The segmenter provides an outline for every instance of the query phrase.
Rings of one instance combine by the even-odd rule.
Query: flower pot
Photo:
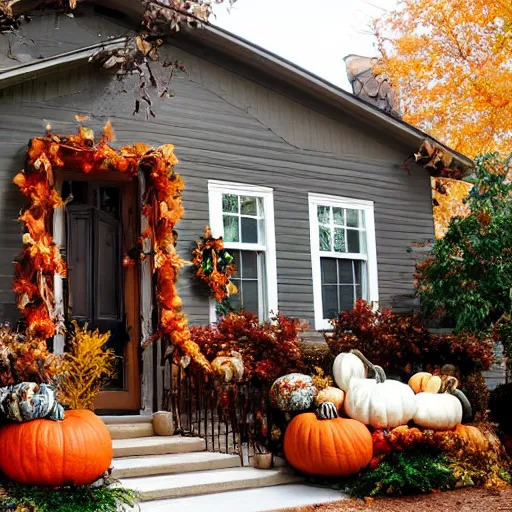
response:
[[[170,436],[174,435],[174,426],[173,417],[172,413],[164,411],[160,411],[153,414],[153,428],[156,435],[161,436]]]
[[[258,469],[271,469],[271,468],[273,464],[273,454],[271,453],[265,453],[261,454],[255,454],[253,460],[253,466]]]

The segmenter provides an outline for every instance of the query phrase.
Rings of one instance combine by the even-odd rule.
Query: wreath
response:
[[[66,204],[54,187],[54,170],[59,168],[78,169],[85,173],[116,171],[136,178],[144,176],[147,187],[142,207],[148,227],[140,234],[139,249],[147,239],[152,249],[148,255],[137,249],[138,261],[150,255],[152,259],[153,276],[158,308],[158,329],[144,345],[161,337],[166,357],[173,353],[172,347],[176,347],[210,373],[211,367],[196,343],[192,341],[186,316],[181,310],[182,304],[176,286],[179,269],[184,263],[176,251],[175,225],[180,221],[184,213],[181,195],[184,185],[182,177],[173,170],[178,161],[174,153],[174,145],[167,144],[155,149],[141,143],[115,150],[109,144],[115,137],[109,121],[101,139],[97,142],[91,129],[80,126],[77,135],[62,136],[54,135],[48,125],[46,136],[30,139],[25,169],[12,180],[31,203],[19,218],[26,228],[22,239],[25,246],[16,261],[13,289],[17,296],[17,305],[26,324],[28,334],[42,340],[52,337],[63,325],[63,320],[56,310],[53,286],[55,273],[66,277],[66,265],[48,229],[53,210]],[[131,255],[126,257],[122,263],[126,266],[136,265],[137,260]]]
[[[211,293],[220,304],[229,296],[238,293],[236,286],[230,280],[235,271],[234,258],[232,254],[225,249],[222,237],[214,238],[211,233],[210,227],[206,226],[203,236],[196,243],[196,247],[193,252],[193,264],[196,270],[195,275],[197,278],[206,283]]]

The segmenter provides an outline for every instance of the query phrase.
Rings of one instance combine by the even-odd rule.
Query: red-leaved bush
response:
[[[300,343],[299,333],[305,329],[305,325],[298,320],[281,315],[278,315],[270,321],[260,323],[256,315],[246,312],[240,313],[230,313],[221,319],[216,325],[191,327],[192,340],[199,345],[202,352],[209,361],[220,355],[228,355],[232,351],[237,351],[242,355],[244,363],[244,380],[269,385],[277,378],[290,372],[302,372],[306,370]]]
[[[363,300],[359,300],[352,311],[340,313],[337,319],[333,320],[333,335],[325,337],[331,351],[334,355],[354,349],[358,349],[374,363],[393,373],[406,374],[422,369],[434,372],[446,364],[454,365],[462,375],[468,375],[488,369],[493,361],[493,345],[490,338],[467,333],[444,335],[431,334],[418,316],[400,316],[387,309],[374,311],[371,306]]]

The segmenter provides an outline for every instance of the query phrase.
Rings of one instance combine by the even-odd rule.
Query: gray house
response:
[[[429,137],[413,127],[259,47],[212,26],[182,32],[161,48],[161,61],[152,65],[162,80],[169,74],[160,62],[179,59],[187,71],[171,79],[172,95],[152,97],[155,118],[133,113],[139,80],[131,76],[118,81],[113,74],[103,73],[87,61],[99,49],[121,47],[136,28],[137,17],[89,5],[78,8],[73,18],[61,13],[37,13],[15,33],[0,35],[0,320],[16,322],[18,316],[11,287],[12,262],[22,247],[21,226],[17,218],[24,201],[11,179],[23,168],[28,139],[42,135],[48,123],[55,133],[72,134],[78,129],[75,115],[88,116],[87,126],[99,131],[108,119],[112,122],[119,146],[140,141],[156,146],[173,142],[180,162],[177,168],[186,183],[184,198],[185,216],[179,227],[179,252],[185,260],[207,224],[236,255],[239,305],[265,318],[275,310],[310,322],[312,330],[324,330],[337,311],[350,309],[358,297],[405,313],[415,308],[413,281],[415,258],[409,249],[414,242],[434,238],[430,176],[427,170],[413,161],[403,164]],[[136,234],[125,225],[127,218],[140,219],[137,183],[104,178],[100,180],[74,174],[72,169],[62,169],[55,180],[63,195],[73,194],[74,200],[53,222],[53,236],[68,260],[70,276],[67,311],[102,328],[123,330],[128,336],[118,336],[116,351],[125,358],[116,390],[103,393],[100,409],[149,412],[156,408],[161,375],[153,383],[153,355],[149,349],[142,358],[139,349],[149,302],[136,281],[130,289],[119,275],[124,244]],[[206,324],[215,320],[215,306],[193,279],[192,270],[185,270],[177,283],[191,324]],[[455,165],[463,173],[471,162],[451,151]],[[135,313],[122,312],[126,297],[135,297]],[[101,302],[112,307],[101,315],[95,305]]]

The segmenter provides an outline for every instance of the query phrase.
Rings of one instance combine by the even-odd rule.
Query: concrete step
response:
[[[204,451],[206,448],[205,440],[197,437],[191,437],[172,436],[168,437],[146,437],[131,439],[117,439],[113,440],[114,458],[125,457],[131,457],[151,455],[157,455],[177,453],[183,453]]]
[[[195,452],[193,453],[180,453],[129,458],[114,459],[112,476],[117,479],[122,478],[181,473],[198,471],[222,469],[240,467],[240,457],[237,455],[229,455],[211,452]]]
[[[123,424],[144,423],[148,423],[152,424],[152,415],[121,415],[117,416],[111,415],[101,415],[97,417],[99,417],[104,423],[108,425],[113,424],[117,424],[121,423]]]
[[[140,504],[140,512],[196,512],[206,510],[210,512],[260,512],[328,503],[347,499],[346,495],[332,489],[309,486],[301,484],[290,484],[271,487],[224,492],[216,494],[144,502]]]
[[[121,486],[136,490],[140,493],[141,501],[157,500],[216,493],[232,490],[265,487],[299,482],[303,479],[286,469],[262,470],[247,467],[232,469],[226,469],[179,474],[119,479]]]
[[[125,424],[122,423],[118,424],[107,424],[107,427],[111,435],[112,439],[129,439],[154,436],[154,432],[153,428],[152,423],[129,423]]]

